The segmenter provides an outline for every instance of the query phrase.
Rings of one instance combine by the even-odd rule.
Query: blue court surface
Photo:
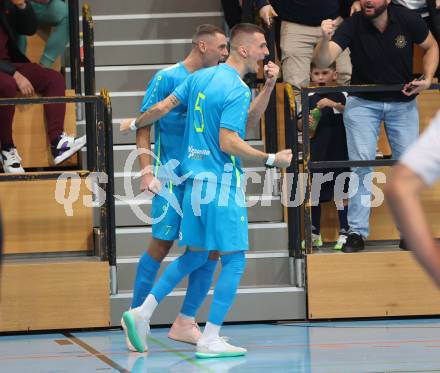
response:
[[[126,349],[122,330],[4,336],[0,337],[0,373],[109,372],[158,373],[163,372],[183,373],[188,372],[222,373],[255,372],[399,372],[440,372],[440,319],[415,319],[409,320],[399,320],[344,322],[228,325],[223,327],[222,334],[230,337],[232,343],[248,348],[248,356],[237,358],[198,360],[194,358],[193,346],[171,341],[166,336],[167,328],[153,329],[148,354],[130,353]]]

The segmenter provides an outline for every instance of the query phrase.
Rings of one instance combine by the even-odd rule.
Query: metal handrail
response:
[[[291,277],[290,282],[300,287],[303,287],[302,269],[301,269],[304,256],[300,248],[301,242],[301,215],[300,206],[293,207],[291,206],[287,208],[288,238],[288,243],[290,271]],[[299,155],[296,149],[298,149],[298,132],[296,120],[297,113],[293,87],[289,84],[285,83],[284,97],[287,104],[284,105],[285,132],[285,149],[292,149],[293,156],[291,164],[286,170],[287,174],[293,175],[292,184],[294,186],[298,184],[299,176]],[[292,188],[291,195],[285,197],[292,201],[292,193],[296,192],[296,188]],[[296,278],[292,276],[296,273]]]
[[[311,170],[327,168],[361,167],[372,166],[392,166],[397,160],[376,160],[354,161],[327,161],[311,162],[310,157],[309,115],[303,115],[302,131],[303,135],[303,172],[308,174],[305,191],[304,208],[304,232],[305,250],[307,254],[312,253],[312,247],[311,228],[312,224],[311,219],[311,198],[310,194],[311,188]],[[339,86],[306,87],[301,89],[302,113],[309,113],[309,93],[320,93],[343,92],[351,93],[360,92],[384,92],[401,91],[403,87],[402,83],[393,85],[361,85]],[[440,84],[432,84],[429,90],[436,90],[440,89]]]
[[[112,113],[112,108],[109,93],[107,89],[101,89],[100,93],[104,100],[105,109],[104,111],[105,137],[106,145],[105,143],[106,161],[105,168],[107,176],[106,193],[107,217],[106,215],[107,237],[106,243],[108,260],[111,270],[111,294],[117,294],[116,265],[116,238],[115,231],[116,227],[115,218],[114,178],[113,142]]]
[[[96,91],[95,70],[94,43],[94,23],[91,15],[91,11],[88,4],[84,4],[82,8],[82,22],[83,32],[84,54],[84,86],[86,95],[94,95]],[[96,117],[96,113],[95,106],[89,103],[85,104],[85,113],[86,131],[87,139],[91,139],[93,143],[96,136],[96,127],[92,125]],[[96,160],[94,157],[94,153],[88,147],[87,158],[87,163],[90,168],[94,168]]]
[[[274,89],[271,94],[265,114],[265,149],[267,153],[276,153],[278,147],[277,124],[276,96],[276,89]],[[274,28],[266,28],[265,26],[267,44],[268,42],[269,56],[265,57],[264,64],[265,64],[269,61],[275,61],[275,33]]]
[[[88,149],[94,152],[96,161],[93,168],[87,167],[89,172],[96,171],[109,175],[108,182],[100,181],[99,188],[106,190],[106,202],[100,206],[100,212],[100,247],[105,247],[103,260],[109,260],[110,265],[115,264],[115,228],[114,221],[115,217],[114,206],[113,155],[111,102],[107,91],[103,90],[100,96],[45,97],[23,98],[0,98],[0,106],[7,105],[54,104],[52,103],[86,103],[96,106],[96,130],[97,136],[93,139],[88,139]],[[43,173],[31,173],[0,175],[0,182],[5,182],[31,180],[53,180],[58,178],[60,174],[56,172],[47,172]],[[84,173],[84,171],[79,171],[79,173]],[[73,173],[71,170],[67,173]]]
[[[70,39],[69,44],[70,48],[71,88],[74,89],[76,94],[79,95],[82,93],[81,84],[81,72],[80,49],[79,20],[79,9],[78,0],[68,0],[69,16],[69,29]]]

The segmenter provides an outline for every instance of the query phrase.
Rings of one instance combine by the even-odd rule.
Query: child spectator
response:
[[[345,94],[340,92],[334,93],[314,93],[309,98],[310,110],[314,112],[320,111],[320,115],[309,115],[309,125],[311,129],[316,128],[316,130],[311,132],[310,148],[312,161],[325,161],[348,160],[348,155],[345,130],[342,116],[346,99]],[[346,192],[348,188],[348,180],[345,180],[344,191],[335,191],[335,183],[337,176],[344,172],[349,172],[348,168],[340,169],[327,169],[319,170],[319,173],[324,174],[330,172],[334,173],[331,181],[327,181],[322,184],[320,192],[318,205],[312,207],[312,243],[314,247],[321,247],[323,243],[320,232],[321,203],[335,200],[335,205],[344,208],[338,209],[339,227],[339,236],[334,248],[336,250],[341,250],[346,240],[349,229],[347,218],[347,201],[336,200],[338,193]],[[323,69],[317,68],[312,62],[310,76],[312,85],[326,86],[336,84],[337,78],[336,63],[334,63],[327,68]],[[312,184],[317,182],[316,173],[312,175]],[[298,120],[298,125],[302,130],[302,120]],[[320,116],[318,124],[315,118]]]

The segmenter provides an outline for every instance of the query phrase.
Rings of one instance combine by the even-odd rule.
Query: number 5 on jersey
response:
[[[204,130],[205,123],[204,122],[204,117],[202,108],[200,105],[200,100],[204,100],[205,99],[205,95],[201,92],[199,92],[197,98],[194,109],[195,113],[194,118],[195,116],[194,122],[194,126],[197,133],[202,133]]]

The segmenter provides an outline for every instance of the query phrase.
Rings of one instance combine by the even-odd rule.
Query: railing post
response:
[[[95,75],[94,46],[94,25],[89,6],[85,3],[82,8],[83,26],[84,54],[84,77],[85,95],[95,95],[96,90]],[[96,110],[95,105],[86,102],[85,107],[86,133],[87,137],[87,164],[89,169],[94,169],[96,160],[94,157],[94,153],[90,144],[94,144],[96,140],[96,132],[95,128]]]
[[[96,171],[99,173],[106,174],[105,145],[104,101],[104,97],[100,97],[100,100],[96,103],[97,117],[96,127],[97,139],[96,144],[93,144],[92,148],[96,153]],[[100,219],[99,226],[100,224],[99,247],[103,248],[102,251],[104,255],[102,259],[104,260],[108,260],[108,245],[107,247],[108,238],[107,215],[108,215],[107,194],[107,183],[103,183],[99,186],[105,191],[105,202],[100,205]]]
[[[312,232],[311,211],[311,176],[309,168],[310,157],[309,116],[309,98],[308,94],[309,92],[308,88],[301,88],[302,124],[303,162],[303,172],[307,175],[304,202],[304,232],[305,250],[307,254],[312,254],[312,240],[311,236]]]
[[[298,188],[298,179],[299,171],[298,162],[299,158],[298,141],[298,133],[296,117],[296,106],[293,88],[290,84],[285,83],[284,97],[285,99],[284,111],[285,125],[285,149],[292,149],[293,156],[291,165],[286,170],[286,175],[284,189],[286,193],[289,192],[290,179],[292,183],[290,195],[286,195],[288,205],[287,209],[288,219],[288,244],[290,263],[289,261],[291,278],[290,283],[302,287],[303,283],[302,265],[299,269],[297,264],[303,261],[304,257],[300,247],[301,243],[301,227],[300,206],[290,206],[290,203],[295,199]]]
[[[113,153],[112,113],[111,101],[108,90],[102,88],[100,92],[104,100],[104,114],[105,136],[106,147],[105,148],[105,167],[107,175],[106,201],[107,209],[107,219],[106,223],[107,229],[107,237],[108,259],[111,270],[111,292],[113,295],[117,293],[116,264],[116,251],[115,220],[115,210],[114,187],[114,176]]]
[[[265,112],[265,148],[266,152],[271,153],[275,153],[278,149],[277,122],[276,99],[276,89],[274,89],[271,94],[267,108]],[[265,65],[270,61],[275,62],[275,32],[273,27],[269,27],[271,28],[266,28],[266,38],[268,45],[269,52],[269,56],[265,58],[264,63]]]
[[[79,29],[79,9],[78,0],[68,0],[69,16],[69,27],[70,39],[69,43],[70,47],[70,58],[71,80],[71,88],[74,89],[77,95],[81,95],[82,91],[81,86],[81,77],[80,54]]]

